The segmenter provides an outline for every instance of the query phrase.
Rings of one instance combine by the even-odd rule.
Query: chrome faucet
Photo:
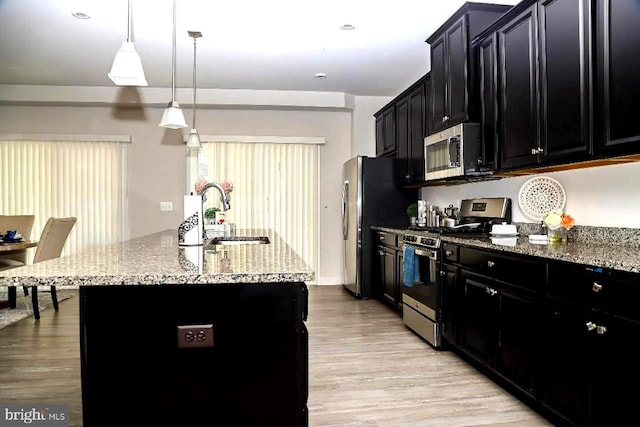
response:
[[[199,193],[202,197],[203,205],[206,200],[206,196],[205,194],[207,190],[213,187],[217,189],[221,195],[220,199],[222,203],[222,210],[225,211],[229,210],[231,208],[230,204],[229,199],[225,190],[220,184],[214,182],[212,183],[208,183],[203,187]]]

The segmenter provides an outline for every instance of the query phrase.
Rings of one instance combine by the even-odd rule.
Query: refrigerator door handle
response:
[[[349,181],[345,180],[343,184],[342,195],[342,216],[343,236],[343,240],[347,240],[348,236],[348,205],[347,200],[349,185]]]

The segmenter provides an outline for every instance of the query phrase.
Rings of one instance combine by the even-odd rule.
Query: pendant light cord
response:
[[[132,31],[132,4],[131,0],[129,0],[128,3],[128,23],[127,38],[127,42],[131,42],[132,40],[132,35],[131,37]]]
[[[193,40],[194,44],[194,48],[193,67],[193,122],[192,129],[196,129],[196,43],[197,39],[195,36]]]
[[[172,77],[172,105],[175,101],[175,96],[176,90],[175,85],[176,63],[176,0],[173,0],[173,34],[172,57],[173,62]]]

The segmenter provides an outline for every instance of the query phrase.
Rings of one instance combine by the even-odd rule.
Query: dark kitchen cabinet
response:
[[[459,258],[459,246],[447,242],[443,242],[442,247],[442,261],[440,274],[442,281],[442,333],[445,343],[454,346],[458,345],[458,333],[457,322],[460,317],[461,309],[459,302],[461,301],[460,269],[457,265]]]
[[[375,249],[377,253],[376,260],[376,275],[378,282],[379,294],[384,302],[393,308],[399,310],[402,308],[402,289],[401,285],[402,271],[402,251],[398,246],[399,235],[393,233],[382,231],[374,231],[377,243]]]
[[[459,307],[449,314],[455,317],[453,321],[457,333],[455,339],[456,347],[531,397],[535,395],[536,352],[539,341],[538,325],[542,312],[540,308],[540,292],[544,286],[545,271],[544,265],[531,258],[507,256],[492,252],[463,246],[459,248],[460,269],[459,278],[450,275],[453,271],[445,269],[445,286],[450,286],[450,281],[459,280],[459,291],[451,290],[450,294],[457,296],[458,303],[448,305]]]
[[[596,73],[598,77],[597,104],[596,116],[599,120],[601,151],[606,156],[640,153],[640,120],[638,120],[638,102],[640,96],[640,32],[637,27],[640,20],[640,7],[637,0],[598,0],[596,4],[596,28],[597,44]]]
[[[396,182],[401,185],[413,184],[425,181],[424,148],[424,139],[428,132],[428,105],[427,101],[430,91],[430,74],[428,73],[406,90],[396,103],[397,137],[396,172]]]
[[[557,164],[588,159],[593,156],[592,105],[592,75],[591,22],[593,14],[590,0],[541,0],[531,4],[497,28],[500,85],[494,89],[499,91],[500,106],[498,139],[501,150],[501,169],[506,170],[541,165]],[[492,93],[485,93],[485,102],[490,105]],[[490,89],[490,82],[481,81],[480,87]],[[493,78],[493,74],[481,77]]]
[[[395,105],[388,105],[382,110],[375,114],[376,122],[376,157],[387,157],[393,155],[396,151],[396,136]]]
[[[497,39],[497,34],[492,34],[479,43],[478,49],[479,63],[480,95],[480,116],[481,138],[482,140],[480,157],[483,168],[497,169],[498,161],[498,86]]]
[[[512,6],[478,3],[466,3],[435,32],[425,41],[430,44],[431,78],[430,120],[429,133],[434,133],[470,119],[477,120],[477,94],[476,75],[477,61],[471,50],[471,39],[477,35],[494,21],[511,8]]]
[[[640,396],[635,387],[640,379],[640,367],[637,362],[640,354],[634,338],[640,336],[640,317],[635,306],[640,293],[638,286],[638,278],[632,275],[617,274],[598,268],[557,263],[553,263],[549,265],[548,304],[542,325],[546,341],[541,348],[541,402],[548,409],[573,425],[594,426],[625,425],[631,419],[635,419],[637,411],[635,407]]]

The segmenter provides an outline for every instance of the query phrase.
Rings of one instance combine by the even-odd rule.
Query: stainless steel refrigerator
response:
[[[364,298],[378,297],[381,290],[377,285],[376,276],[372,270],[375,251],[371,226],[392,226],[407,227],[409,223],[405,208],[418,200],[418,189],[404,189],[394,184],[394,158],[374,158],[363,156],[357,156],[344,163],[343,168],[342,207],[343,257],[343,285],[357,297]]]

